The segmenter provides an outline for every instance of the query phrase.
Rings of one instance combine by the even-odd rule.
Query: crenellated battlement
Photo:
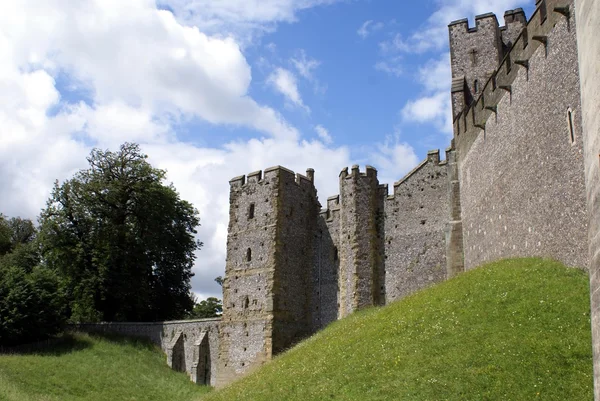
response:
[[[229,181],[231,190],[240,189],[245,186],[262,183],[264,180],[268,181],[275,177],[279,178],[286,182],[293,182],[298,186],[302,188],[314,190],[314,169],[311,168],[307,169],[306,175],[295,173],[291,170],[281,166],[275,166],[265,169],[264,171],[260,170],[249,173],[245,175],[236,176]]]
[[[343,168],[340,173],[340,178],[347,179],[360,177],[364,177],[377,178],[377,171],[373,166],[367,165],[364,172],[360,172],[360,167],[357,165],[352,165],[350,174],[348,167]]]
[[[549,53],[551,44],[548,40],[548,35],[554,28],[556,24],[562,21],[569,27],[574,24],[572,12],[565,14],[564,10],[569,8],[568,1],[562,0],[547,0],[538,2],[538,6],[526,25],[523,25],[513,44],[490,75],[483,85],[480,91],[464,109],[454,114],[454,135],[457,148],[465,155],[471,145],[480,133],[484,132],[487,121],[490,117],[498,118],[498,105],[507,95],[511,103],[514,92],[519,89],[512,85],[519,74],[525,74],[525,82],[529,80],[530,60],[539,48],[543,53],[542,59],[546,59]],[[521,9],[507,11],[507,17],[511,24],[520,24],[525,16]],[[454,105],[459,84],[453,82],[452,96]]]

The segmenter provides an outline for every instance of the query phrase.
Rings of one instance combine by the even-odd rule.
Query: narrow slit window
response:
[[[248,215],[248,219],[253,219],[255,214],[255,204],[253,203],[252,202],[249,206]]]
[[[575,143],[574,125],[573,118],[573,111],[569,108],[567,111],[567,121],[569,133],[571,144]]]
[[[252,260],[252,252],[250,248],[248,248],[246,252],[246,261],[249,262]]]
[[[479,81],[476,79],[474,82],[474,91],[476,95],[479,91]]]
[[[337,262],[339,258],[338,251],[337,247],[334,247],[334,251],[333,255],[334,259],[334,262]]]

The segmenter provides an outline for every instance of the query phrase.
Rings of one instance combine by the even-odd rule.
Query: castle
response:
[[[595,134],[582,130],[582,116],[591,116],[594,102],[582,109],[577,34],[593,50],[591,26],[596,22],[589,22],[584,33],[576,32],[574,0],[537,0],[535,12],[528,21],[522,9],[506,11],[502,27],[494,14],[478,15],[472,28],[466,19],[449,24],[452,79],[451,94],[454,135],[442,161],[439,151],[430,151],[424,160],[391,188],[378,181],[375,167],[343,169],[339,176],[339,193],[320,204],[314,184],[315,171],[309,168],[304,176],[279,166],[233,178],[230,182],[230,217],[227,246],[226,276],[223,288],[224,313],[221,319],[187,322],[112,324],[104,329],[150,336],[166,350],[170,366],[188,372],[194,381],[220,386],[234,380],[337,319],[368,306],[386,304],[488,261],[507,257],[538,256],[554,258],[569,266],[587,268],[590,264],[589,254],[600,260],[587,225],[600,215],[596,196],[586,197],[586,174],[598,174],[597,166],[589,167],[593,152],[583,142],[599,144]],[[592,296],[593,322],[597,322],[600,303]],[[588,193],[600,193],[599,185],[588,180]],[[594,0],[580,0],[593,16]],[[596,355],[600,355],[599,335],[594,336]],[[586,60],[587,69],[593,71],[594,62]]]

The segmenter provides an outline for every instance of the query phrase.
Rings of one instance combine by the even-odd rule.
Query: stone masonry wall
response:
[[[219,377],[216,385],[221,386],[251,369],[271,359],[272,353],[272,335],[274,300],[274,271],[276,263],[277,217],[279,206],[278,190],[281,168],[264,170],[264,179],[261,171],[249,174],[247,178],[243,176],[230,180],[230,219],[228,233],[226,271],[225,281],[223,287],[223,301],[224,309],[221,329]]]
[[[519,39],[511,52],[495,75],[495,79],[488,81],[481,98],[471,107],[466,116],[455,121],[455,137],[459,160],[465,268],[473,268],[484,262],[506,257],[539,256],[555,258],[570,266],[587,267],[587,214],[583,170],[581,115],[575,34],[575,23],[572,12],[570,19],[552,10],[558,3],[548,0],[547,20],[543,20],[537,11],[528,24],[528,40]]]
[[[168,358],[175,356],[176,366],[171,367],[186,372],[195,383],[216,385],[216,373],[218,369],[219,337],[219,329],[220,319],[210,319],[158,322],[142,322],[138,323],[126,322],[117,322],[90,324],[77,324],[69,326],[71,330],[91,333],[116,334],[146,338],[160,347],[166,353]],[[200,372],[195,372],[194,365],[202,364],[208,362],[207,366],[203,366]],[[177,345],[183,346],[177,350]],[[167,362],[172,365],[173,360]],[[175,355],[172,354],[175,347]],[[207,341],[205,345],[202,340]]]
[[[383,264],[381,257],[381,237],[378,233],[380,219],[383,211],[379,209],[379,184],[377,180],[377,171],[368,165],[365,173],[361,173],[358,166],[353,166],[350,175],[345,168],[340,175],[340,246],[339,301],[340,307],[339,316],[343,317],[363,307],[382,304],[383,285],[380,281]]]
[[[311,298],[313,294],[311,290],[313,262],[310,251],[314,250],[315,234],[317,230],[317,219],[320,208],[313,183],[314,172],[310,170],[306,173],[312,178],[282,170],[280,174],[278,193],[277,237],[276,242],[276,265],[273,290],[274,294],[273,349],[273,354],[283,351],[302,339],[312,334]]]
[[[497,67],[502,53],[502,42],[498,22],[496,16],[492,14],[478,15],[475,20],[476,24],[475,28],[469,28],[467,19],[452,22],[449,27],[450,47],[452,78],[465,77],[467,88],[470,92],[470,97],[476,97],[485,83]],[[455,104],[453,110],[460,111],[461,107]]]
[[[403,179],[394,185],[394,194],[385,200],[385,277],[386,303],[394,301],[432,284],[446,279],[445,230],[449,215],[447,193],[447,174],[445,163],[439,161],[439,151],[429,153],[427,158]]]
[[[338,276],[340,264],[339,255],[340,227],[340,210],[339,195],[327,199],[327,208],[320,213],[318,220],[318,230],[315,234],[317,240],[315,244],[315,258],[312,273],[313,278],[312,291],[312,311],[313,327],[315,331],[338,319],[338,298],[339,294],[338,285]]]
[[[600,6],[597,0],[576,0],[576,13],[582,105],[583,143],[585,158],[585,171],[589,225],[589,249],[590,261],[589,265],[592,321],[592,334],[594,357],[594,379],[595,399],[600,401],[600,170],[599,166],[600,146],[600,74],[600,43],[598,36],[600,29]]]

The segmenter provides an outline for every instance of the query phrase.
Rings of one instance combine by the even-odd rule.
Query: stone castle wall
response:
[[[592,321],[592,334],[594,357],[594,377],[595,399],[600,401],[600,162],[600,90],[600,42],[597,37],[600,30],[600,8],[597,0],[576,0],[577,39],[579,52],[580,82],[581,86],[584,153],[589,225],[589,249],[590,261],[589,265]]]
[[[294,175],[285,170],[280,176],[278,199],[280,205],[278,212],[276,246],[276,266],[274,280],[274,297],[273,353],[278,353],[284,350],[313,333],[311,311],[311,298],[313,294],[310,290],[313,262],[311,255],[314,246],[318,215],[320,209],[313,181],[313,172],[309,170],[307,174],[312,178],[298,174]]]
[[[69,326],[70,330],[90,333],[115,334],[144,338],[148,339],[160,347],[167,356],[167,362],[174,370],[186,372],[194,383],[213,385],[217,384],[216,372],[218,371],[219,347],[219,328],[221,319],[209,319],[157,322],[117,322],[90,324],[76,324]]]
[[[446,279],[445,240],[444,232],[449,216],[447,196],[447,171],[445,162],[440,162],[439,152],[430,152],[427,158],[402,180],[394,184],[394,195],[386,197],[384,226],[385,234],[385,281],[386,303],[394,301],[432,284]]]
[[[473,268],[484,262],[506,257],[539,256],[554,258],[570,266],[587,267],[587,210],[585,199],[580,99],[574,12],[568,17],[552,10],[559,5],[557,1],[546,1],[546,20],[539,9],[532,17],[526,29],[518,39],[498,70],[492,72],[481,94],[464,115],[455,119],[455,138],[458,156],[465,269]]]
[[[222,317],[218,380],[217,385],[224,385],[254,366],[258,366],[271,358],[274,302],[274,271],[276,263],[277,216],[280,208],[278,193],[280,170],[274,169],[264,172],[264,178],[261,171],[248,174],[246,182],[246,176],[236,177],[230,181],[230,218],[228,230],[227,253],[225,280],[223,284],[223,313]]]

